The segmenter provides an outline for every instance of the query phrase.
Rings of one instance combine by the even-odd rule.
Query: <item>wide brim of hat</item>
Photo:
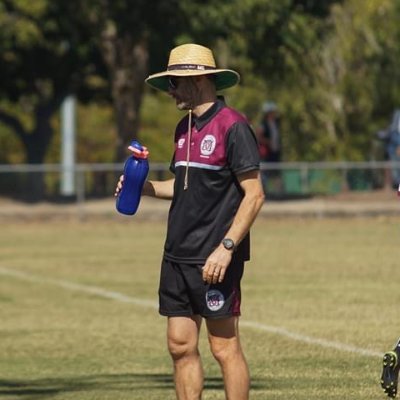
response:
[[[163,91],[168,92],[169,85],[168,81],[168,77],[172,76],[183,77],[204,75],[211,74],[215,76],[215,83],[217,91],[229,88],[237,84],[240,80],[240,75],[235,71],[227,69],[213,69],[211,70],[180,70],[166,71],[159,73],[154,74],[149,76],[145,81],[148,85],[156,89]]]

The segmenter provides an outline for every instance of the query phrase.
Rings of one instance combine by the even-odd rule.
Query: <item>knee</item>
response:
[[[174,361],[178,361],[198,354],[197,346],[189,341],[185,341],[179,340],[172,338],[168,338],[168,349],[171,356]]]
[[[221,342],[215,343],[217,342],[210,341],[210,345],[211,351],[214,357],[219,364],[225,364],[231,360],[235,355],[237,348],[236,350],[236,345],[232,343]]]

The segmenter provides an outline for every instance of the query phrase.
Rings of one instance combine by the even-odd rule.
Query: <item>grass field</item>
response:
[[[33,222],[2,222],[0,233],[0,399],[78,399],[175,400],[171,375],[171,365],[165,344],[165,319],[158,315],[156,305],[159,267],[165,227],[163,222],[140,222],[131,217],[118,220]],[[379,386],[381,367],[380,353],[390,348],[400,334],[399,304],[400,261],[399,256],[400,218],[371,218],[367,219],[258,219],[252,231],[253,253],[243,278],[242,339],[252,374],[251,399],[331,400],[381,399],[385,397]],[[201,347],[206,378],[204,400],[224,399],[223,386],[219,371],[209,352],[203,330]]]

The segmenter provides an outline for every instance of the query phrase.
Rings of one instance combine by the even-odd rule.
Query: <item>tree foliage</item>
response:
[[[30,163],[42,163],[53,134],[51,118],[58,109],[65,95],[89,88],[84,84],[89,71],[91,62],[91,49],[90,33],[82,26],[79,30],[67,21],[74,11],[66,7],[56,8],[55,3],[44,0],[32,2],[20,0],[8,0],[3,2],[0,11],[0,47],[1,51],[0,74],[4,79],[0,89],[0,96],[13,105],[12,109],[4,106],[0,108],[0,121],[9,126],[20,139],[26,149],[26,161]],[[59,23],[60,14],[65,16],[64,24]],[[30,115],[29,124],[24,121],[24,115]]]
[[[363,8],[358,0],[349,0],[340,5],[335,5],[327,22],[328,29],[324,39],[304,53],[304,58],[307,62],[306,73],[298,74],[297,83],[286,88],[290,90],[291,96],[284,98],[285,107],[294,119],[287,125],[292,158],[315,160],[337,159],[354,160],[368,159],[370,152],[370,145],[376,131],[387,121],[395,106],[400,102],[398,86],[400,76],[398,67],[399,51],[393,44],[400,31],[398,26],[395,22],[399,16],[395,1],[370,0],[363,2]]]
[[[178,0],[156,0],[150,1],[138,0],[134,2],[122,0],[91,0],[86,2],[76,1],[76,6],[81,12],[81,16],[89,27],[94,39],[94,45],[100,55],[106,70],[106,76],[110,86],[110,91],[118,135],[116,154],[116,160],[121,161],[125,156],[125,146],[131,140],[137,137],[140,124],[140,112],[144,91],[144,82],[154,61],[163,56],[171,46],[181,21],[181,14],[175,12],[179,5]]]
[[[167,157],[170,135],[157,134],[157,129],[172,132],[175,116],[165,97],[145,88],[142,82],[148,74],[165,69],[169,51],[174,45],[190,41],[201,43],[213,49],[219,66],[237,69],[242,76],[241,85],[226,92],[228,102],[240,109],[256,124],[261,103],[267,99],[275,99],[281,110],[285,160],[304,160],[367,159],[373,133],[386,124],[393,110],[400,102],[399,42],[400,36],[400,3],[395,0],[140,0],[133,2],[122,0],[34,0],[3,0],[0,4],[0,73],[3,79],[0,88],[0,123],[7,127],[7,133],[0,136],[2,143],[12,131],[24,146],[27,162],[43,162],[54,133],[54,115],[65,95],[73,92],[82,103],[98,104],[103,106],[85,108],[87,113],[100,113],[111,108],[116,128],[113,133],[100,132],[93,126],[93,140],[100,134],[99,143],[108,139],[116,145],[115,160],[123,160],[125,143],[141,134],[155,147],[157,161]],[[101,154],[99,160],[112,159]],[[17,148],[14,142],[6,148]]]

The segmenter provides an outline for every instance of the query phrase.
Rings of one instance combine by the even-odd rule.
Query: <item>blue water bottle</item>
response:
[[[124,179],[122,188],[117,197],[116,204],[117,211],[123,214],[130,215],[135,214],[139,205],[143,186],[149,171],[148,156],[149,153],[146,147],[142,146],[136,141],[132,141],[130,146],[128,148],[133,154],[126,160],[124,168]]]

